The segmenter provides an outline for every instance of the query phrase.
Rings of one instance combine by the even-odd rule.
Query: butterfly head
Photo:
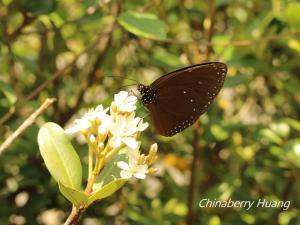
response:
[[[141,100],[144,105],[150,104],[155,102],[156,96],[156,94],[154,90],[151,86],[146,86],[142,84],[138,84],[137,88],[141,95]]]

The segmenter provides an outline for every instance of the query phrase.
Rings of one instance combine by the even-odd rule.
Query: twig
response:
[[[197,185],[197,172],[198,174],[197,168],[199,167],[200,149],[199,142],[200,134],[199,129],[201,124],[197,123],[194,126],[193,152],[193,159],[191,167],[190,183],[189,188],[187,205],[188,209],[187,218],[187,225],[194,225],[197,219],[196,215],[194,211],[195,197],[195,193]],[[215,0],[211,0],[209,6],[209,10],[207,18],[210,22],[208,27],[207,27],[205,36],[208,44],[211,40],[213,36],[214,23],[215,13]],[[205,57],[208,61],[211,50],[211,46],[207,45],[207,48],[205,52]]]
[[[23,122],[21,126],[20,125],[14,133],[13,133],[1,144],[0,149],[0,156],[2,155],[18,136],[24,132],[27,128],[35,122],[36,118],[48,108],[55,100],[56,99],[52,98],[50,99],[46,99],[42,105]]]
[[[29,15],[31,14],[23,13],[23,17],[24,17],[22,24],[11,34],[10,33],[9,38],[11,42],[15,40],[18,36],[22,34],[22,32],[26,27],[27,26],[36,20],[36,18],[38,17],[34,16]]]
[[[225,47],[232,46],[240,47],[244,46],[248,46],[263,42],[267,42],[280,39],[287,37],[292,36],[299,34],[300,34],[300,29],[295,29],[297,30],[291,30],[283,33],[271,35],[255,39],[252,39],[236,41],[228,42],[230,43],[216,44],[216,45]],[[214,44],[210,42],[211,46],[212,45]]]
[[[100,9],[100,5],[96,6],[94,6],[94,12],[92,13],[86,12],[78,18],[73,19],[68,21],[63,22],[60,26],[56,27],[52,25],[51,27],[47,28],[46,27],[42,28],[30,29],[30,31],[24,31],[23,32],[24,28],[23,26],[22,29],[19,28],[17,29],[21,31],[18,31],[18,35],[29,35],[43,33],[51,32],[55,29],[63,30],[65,26],[70,25],[78,25],[78,23],[83,24],[88,23],[88,21],[84,21],[84,22],[81,21],[83,18],[90,17],[97,13]],[[17,31],[17,30],[10,35],[13,36]]]
[[[198,41],[199,45],[208,47],[212,46],[225,47],[245,47],[257,44],[258,43],[267,42],[276,40],[280,40],[280,39],[296,35],[300,35],[300,29],[294,29],[286,32],[281,33],[262,37],[249,39],[241,40],[235,40],[219,43],[221,42],[215,42],[203,40]],[[169,39],[164,42],[180,45],[185,45],[193,43],[195,43],[195,41],[186,41],[180,42],[175,40]]]
[[[43,90],[47,87],[59,77],[62,75],[71,68],[73,67],[80,56],[92,50],[98,45],[100,40],[101,40],[102,35],[106,35],[106,33],[102,33],[102,34],[98,36],[94,42],[79,54],[74,58],[71,62],[61,69],[57,70],[49,79],[45,81],[41,84],[33,91],[22,100],[23,101],[19,103],[19,107],[26,104],[26,102],[34,98],[35,97]],[[17,110],[12,111],[12,110],[4,114],[0,119],[0,126],[1,126],[8,120],[13,116],[16,111]]]
[[[293,187],[294,181],[295,181],[293,177],[294,176],[290,176],[288,179],[284,189],[283,190],[281,198],[281,201],[287,201],[289,195]],[[271,218],[273,218],[273,222],[270,224],[274,225],[278,225],[279,214],[281,211],[281,209],[277,209],[279,210],[276,210],[274,214],[273,214]]]
[[[198,131],[198,130],[200,127],[198,123],[197,122],[194,126],[194,130],[193,147],[193,160],[191,166],[191,171],[189,188],[187,206],[188,210],[187,219],[187,224],[190,225],[194,224],[195,221],[194,208],[195,191],[197,182],[196,181],[197,175],[196,177],[198,165],[200,152],[200,149],[198,141],[199,141],[200,135]]]
[[[1,25],[3,36],[3,41],[7,47],[8,51],[8,55],[9,71],[9,75],[11,83],[13,87],[15,94],[16,92],[17,99],[22,99],[22,95],[21,88],[19,82],[18,75],[17,77],[15,58],[12,48],[11,43],[12,41],[8,32],[8,27],[5,14],[0,16],[1,20]]]
[[[69,120],[74,113],[78,108],[80,103],[84,96],[85,91],[94,83],[95,75],[96,72],[99,67],[102,63],[105,58],[105,54],[109,48],[112,37],[112,32],[113,32],[116,25],[116,21],[114,21],[106,27],[103,33],[104,33],[99,41],[97,51],[97,55],[96,59],[89,61],[92,61],[90,68],[85,69],[80,77],[84,77],[84,79],[81,83],[80,89],[75,101],[76,102],[74,106],[69,109],[65,112],[63,112],[63,117],[62,119],[59,117],[60,124],[63,124]]]
[[[73,206],[72,209],[72,210],[70,214],[66,220],[63,225],[73,225],[77,224],[78,221],[82,213],[85,209],[84,207],[78,208],[77,208]]]

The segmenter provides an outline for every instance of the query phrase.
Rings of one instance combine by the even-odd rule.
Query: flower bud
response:
[[[155,168],[152,167],[148,169],[148,173],[151,174],[155,174],[158,170],[159,169]]]
[[[94,135],[90,135],[89,138],[90,143],[94,144],[96,141],[96,139]]]
[[[104,144],[105,143],[101,142],[97,144],[99,145],[97,146],[100,151],[102,151],[104,148]]]
[[[141,154],[138,160],[137,164],[142,165],[146,164],[146,157],[143,153],[142,156]]]
[[[157,157],[157,151],[158,147],[156,142],[155,144],[152,144],[150,148],[149,153],[147,157],[147,164],[150,165],[151,165],[156,161]]]
[[[112,101],[110,108],[111,114],[117,113],[118,110],[116,104],[113,102]]]

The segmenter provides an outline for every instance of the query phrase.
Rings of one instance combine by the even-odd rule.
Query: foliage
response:
[[[225,86],[208,112],[200,118],[197,129],[192,127],[172,138],[165,138],[155,134],[154,129],[148,129],[141,137],[146,146],[156,141],[160,148],[159,174],[140,183],[132,182],[121,189],[118,194],[106,199],[86,211],[82,218],[84,225],[91,221],[103,224],[183,224],[186,220],[188,209],[186,202],[190,191],[188,183],[194,148],[200,148],[195,180],[196,187],[193,205],[195,224],[223,225],[230,224],[267,224],[296,225],[300,223],[299,205],[300,159],[299,141],[300,125],[299,117],[300,85],[299,75],[300,71],[299,0],[245,1],[237,0],[195,1],[191,0],[179,1],[100,1],[48,0],[42,5],[33,0],[3,0],[0,4],[1,29],[0,38],[0,138],[2,143],[47,97],[56,97],[58,102],[46,111],[0,158],[0,200],[5,207],[0,207],[0,224],[49,224],[47,220],[49,213],[61,223],[69,211],[67,200],[58,194],[58,187],[47,170],[38,149],[37,138],[38,130],[46,121],[54,121],[64,127],[71,122],[71,118],[83,113],[81,109],[101,104],[108,106],[116,92],[135,82],[126,79],[133,79],[148,85],[158,77],[174,69],[208,60],[225,62],[229,68]],[[274,200],[291,200],[291,206],[286,212],[276,208],[253,208],[248,211],[241,209],[198,208],[198,202],[204,198],[247,200],[267,199]],[[73,143],[81,162],[83,181],[87,178],[87,162],[85,145]],[[148,114],[141,105],[136,114]],[[50,80],[41,91],[37,87]],[[116,74],[122,78],[104,77]]]

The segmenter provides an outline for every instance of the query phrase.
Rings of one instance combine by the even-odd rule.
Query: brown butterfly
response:
[[[199,64],[180,69],[169,73],[155,80],[151,85],[147,86],[140,84],[139,83],[137,88],[141,95],[141,100],[144,106],[149,110],[151,118],[158,133],[164,136],[172,136],[192,125],[199,117],[201,115],[206,112],[223,85],[227,71],[227,67],[225,64],[218,62],[209,62],[207,63]]]

